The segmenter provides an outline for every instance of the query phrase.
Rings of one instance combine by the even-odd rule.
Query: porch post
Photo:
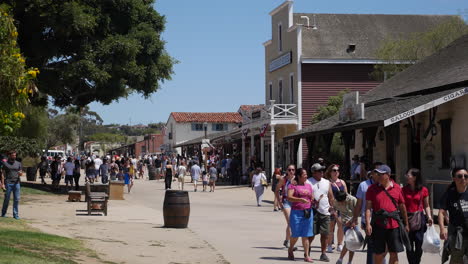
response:
[[[274,173],[275,167],[275,125],[271,125],[271,175],[275,174]]]
[[[245,137],[246,136],[242,135],[242,176],[246,170],[245,157],[246,159],[245,144]]]
[[[261,137],[260,140],[260,152],[262,165],[263,167],[265,166],[264,151],[264,137]]]
[[[250,137],[250,159],[252,159],[252,156],[253,158],[255,152],[254,151],[255,146],[254,143],[254,139],[253,128],[251,132],[252,133]]]

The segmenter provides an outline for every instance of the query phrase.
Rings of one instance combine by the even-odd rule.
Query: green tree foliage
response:
[[[33,156],[36,154],[42,153],[41,147],[35,139],[26,138],[24,137],[4,136],[0,136],[0,153],[4,154],[11,150],[16,150],[18,157]]]
[[[78,136],[77,134],[77,130],[80,119],[79,115],[74,114],[70,113],[61,114],[53,115],[49,117],[46,144],[48,150],[51,147],[63,144],[71,144],[75,143]]]
[[[105,143],[124,143],[127,141],[127,137],[123,135],[110,133],[98,133],[88,137],[88,140],[93,141],[97,141]]]
[[[409,38],[389,38],[383,41],[380,47],[376,52],[376,57],[389,63],[385,64],[378,64],[374,66],[374,72],[371,74],[374,79],[381,80],[387,79],[409,67],[416,62],[421,59],[437,52],[458,38],[468,33],[468,27],[461,18],[453,18],[446,22],[439,25],[427,32],[414,34]],[[410,62],[403,64],[398,62],[402,61]]]
[[[335,96],[329,96],[327,105],[321,106],[318,107],[318,112],[312,116],[312,119],[311,123],[313,124],[325,119],[326,119],[336,114],[340,109],[342,105],[343,95],[349,92],[348,88],[345,90],[341,91]]]
[[[65,1],[43,0],[5,0],[13,9],[14,17],[18,22],[19,44],[27,59],[27,64],[37,66],[41,71],[38,81],[40,91],[52,96],[55,105],[61,107],[72,105],[84,106],[91,102],[96,101],[106,104],[132,93],[142,94],[146,98],[158,90],[162,82],[170,79],[174,61],[165,50],[165,43],[160,37],[165,25],[165,18],[153,9],[154,0],[114,0],[92,1],[85,0]]]
[[[5,7],[0,6],[0,135],[9,135],[20,126],[22,121],[26,117],[22,110],[29,104],[29,95],[35,91],[35,87],[33,81],[39,72],[37,69],[26,69],[25,60],[21,54],[17,42],[18,33],[11,17]]]
[[[29,138],[34,139],[45,148],[45,144],[47,137],[48,126],[49,126],[48,114],[44,107],[38,106],[28,105],[30,106],[25,107],[23,111],[26,115],[25,119],[21,122],[21,127],[16,130],[15,133],[16,136]]]

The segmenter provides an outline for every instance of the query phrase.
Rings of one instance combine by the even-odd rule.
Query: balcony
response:
[[[274,104],[274,100],[272,100],[269,105],[267,105],[260,109],[256,109],[249,112],[243,117],[243,128],[255,127],[260,123],[263,124],[267,122],[271,125],[292,124],[297,125],[298,123],[297,104]]]

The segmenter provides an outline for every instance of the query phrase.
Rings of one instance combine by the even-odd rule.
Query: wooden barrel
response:
[[[148,165],[148,172],[149,180],[155,180],[157,179],[156,170],[155,166],[150,165],[149,167]]]
[[[164,207],[163,205],[164,226],[170,228],[185,228],[188,226],[190,211],[190,203],[188,193],[187,191],[168,190],[165,192]]]

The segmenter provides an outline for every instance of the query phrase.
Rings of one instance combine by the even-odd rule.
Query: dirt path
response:
[[[30,196],[30,201],[20,206],[20,213],[22,218],[28,220],[32,226],[48,233],[84,240],[88,247],[96,251],[102,259],[118,263],[142,264],[147,263],[228,263],[211,245],[201,239],[189,229],[170,229],[162,228],[162,213],[156,210],[136,204],[132,204],[128,201],[109,201],[109,215],[105,217],[97,214],[89,216],[85,210],[87,205],[83,202],[77,203],[66,202],[66,196],[44,195]]]

